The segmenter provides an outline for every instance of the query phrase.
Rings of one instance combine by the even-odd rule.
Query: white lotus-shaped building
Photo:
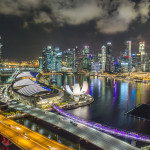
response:
[[[79,96],[85,94],[87,92],[88,88],[88,84],[85,80],[83,83],[82,89],[79,84],[79,83],[74,84],[73,88],[71,89],[69,85],[66,85],[65,88],[66,91],[73,96],[74,96],[75,101],[76,100],[79,100]]]

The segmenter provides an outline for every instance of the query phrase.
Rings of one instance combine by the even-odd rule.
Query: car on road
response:
[[[75,126],[79,125],[75,122],[71,120],[70,123]]]

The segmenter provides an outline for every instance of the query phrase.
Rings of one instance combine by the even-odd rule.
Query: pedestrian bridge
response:
[[[137,133],[127,131],[115,128],[109,127],[111,126],[102,125],[102,124],[91,121],[87,121],[83,119],[69,113],[68,113],[62,109],[55,105],[53,105],[53,108],[62,115],[68,118],[77,121],[75,122],[79,122],[87,126],[94,128],[94,129],[102,131],[106,133],[112,134],[116,136],[120,136],[125,138],[129,138],[129,139],[143,142],[150,143],[150,137],[146,135],[144,135]]]

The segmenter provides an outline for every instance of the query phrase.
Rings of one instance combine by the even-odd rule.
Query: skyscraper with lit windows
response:
[[[111,72],[112,71],[111,67],[112,69],[112,46],[111,42],[108,42],[106,46],[106,72]]]
[[[132,70],[132,62],[131,49],[131,41],[127,41],[126,43],[126,47],[128,59],[128,71],[131,72]]]
[[[145,41],[141,41],[143,42],[139,42],[139,51],[141,54],[141,71],[146,71],[146,65],[144,61],[145,59]]]
[[[44,72],[55,71],[60,71],[62,67],[62,53],[60,53],[59,48],[54,46],[48,46],[45,48],[43,48],[42,55],[42,69]]]
[[[103,45],[101,48],[101,54],[102,52],[101,61],[101,66],[102,72],[105,72],[106,70],[106,46]]]

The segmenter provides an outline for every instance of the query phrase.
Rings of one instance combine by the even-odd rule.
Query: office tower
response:
[[[43,48],[42,54],[43,62],[42,70],[45,72],[53,71],[52,70],[52,66],[51,59],[52,47],[50,46],[45,47],[47,48]]]
[[[74,51],[71,49],[69,49],[64,52],[65,56],[65,61],[67,69],[68,68],[72,68],[73,69],[74,60],[73,62],[74,58]]]
[[[39,69],[42,70],[43,66],[43,58],[41,57],[39,57]]]
[[[131,41],[127,41],[126,43],[126,47],[128,59],[128,63],[129,67],[128,65],[129,69],[128,71],[131,72],[132,70],[132,63],[131,50]]]
[[[92,62],[91,65],[91,71],[94,72],[100,72],[100,68],[101,70],[100,66],[101,68],[100,62]]]
[[[62,63],[62,53],[59,52],[59,48],[58,47],[50,46],[45,47],[47,48],[43,48],[42,55],[42,61],[43,63],[42,68],[44,72],[55,71],[61,70],[61,68],[59,68],[63,65],[59,65]]]
[[[106,47],[103,45],[101,49],[102,56],[101,57],[101,64],[102,66],[101,65],[102,71],[103,72],[107,71],[106,70]]]
[[[108,42],[106,48],[106,72],[111,72],[111,65],[112,61],[111,63],[112,59],[112,46],[111,42]]]
[[[60,52],[56,54],[56,71],[59,72],[62,70],[62,52]]]
[[[90,50],[89,51],[89,46],[87,44],[85,47],[84,45],[83,54],[84,55],[85,55],[89,54]]]
[[[77,45],[74,49],[74,71],[81,71],[82,69],[82,65],[83,57],[82,52],[78,47]]]
[[[82,68],[83,70],[88,71],[88,55],[83,55]]]
[[[145,42],[143,41],[144,42],[139,42],[139,51],[141,54],[141,71],[146,71],[145,68],[145,64],[144,60],[145,58]]]
[[[92,66],[92,63],[94,63],[96,59],[96,55],[89,54],[87,58],[88,70],[89,71],[91,71],[92,67],[91,69]]]
[[[149,60],[148,53],[145,53],[144,61],[144,65],[142,66],[144,66],[143,70],[146,72],[150,71],[149,70]]]
[[[139,53],[133,53],[132,56],[132,72],[137,72],[141,71],[141,54]]]

